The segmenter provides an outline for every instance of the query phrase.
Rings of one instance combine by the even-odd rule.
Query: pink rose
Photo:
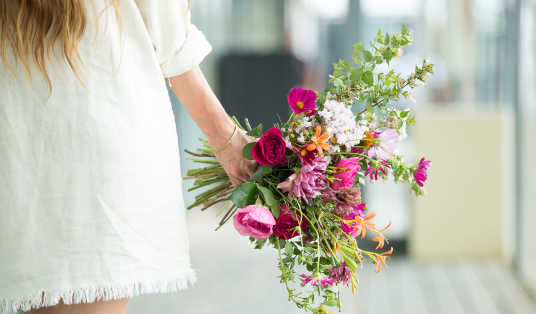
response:
[[[257,205],[250,205],[238,210],[237,214],[233,218],[235,229],[243,236],[251,236],[256,239],[261,240],[267,239],[272,233],[272,229],[276,222],[271,212],[267,208]]]
[[[273,234],[281,239],[288,240],[300,234],[297,230],[293,229],[298,226],[298,220],[302,219],[301,220],[301,225],[302,232],[305,232],[308,226],[308,222],[305,215],[298,217],[294,214],[290,212],[284,203],[281,207],[281,212],[279,217],[276,221],[276,225],[273,229]]]
[[[272,166],[278,163],[285,164],[285,156],[286,144],[281,134],[281,129],[274,127],[266,131],[256,143],[253,147],[251,152],[254,159],[262,165],[270,165]]]
[[[337,167],[347,168],[348,170],[332,174],[335,179],[333,183],[331,183],[331,188],[338,191],[340,187],[352,187],[355,183],[354,179],[360,169],[360,167],[358,163],[359,159],[358,157],[354,157],[350,158],[341,160],[337,163]]]

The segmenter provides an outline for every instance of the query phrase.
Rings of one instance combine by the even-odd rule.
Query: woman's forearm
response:
[[[216,96],[215,96],[203,75],[199,67],[196,67],[181,75],[170,78],[171,87],[174,92],[195,122],[200,128],[207,138],[209,144],[213,150],[217,150],[227,143],[235,130],[235,124],[227,115]],[[255,138],[248,136],[244,130],[238,129],[236,135],[222,150],[215,153],[215,156],[228,175],[231,182],[235,187],[242,183],[247,182],[258,166],[256,162],[245,159],[242,155],[243,147],[250,142],[255,141]]]
[[[224,109],[210,87],[199,67],[197,66],[191,70],[181,75],[169,78],[172,89],[192,118],[207,138],[213,149],[217,149],[227,142],[234,130],[234,123],[227,115]]]

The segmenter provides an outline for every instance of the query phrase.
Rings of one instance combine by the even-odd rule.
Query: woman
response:
[[[164,77],[208,140],[235,187],[248,180],[257,165],[241,157],[241,147],[254,139],[235,127],[211,90],[198,66],[212,48],[203,35],[190,21],[188,0],[48,0],[44,1],[2,0],[0,4],[0,55],[3,59],[0,74],[0,314],[21,310],[26,313],[125,313],[130,297],[142,293],[165,293],[185,288],[197,279],[190,263],[175,122]]]

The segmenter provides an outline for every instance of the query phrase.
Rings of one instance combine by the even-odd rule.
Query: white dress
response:
[[[86,31],[79,46],[82,59],[88,70],[80,69],[86,91],[67,66],[52,57],[47,65],[52,81],[52,94],[49,99],[45,81],[38,71],[33,72],[33,89],[29,86],[20,59],[15,78],[0,64],[0,314],[54,305],[62,298],[65,304],[92,302],[102,297],[106,300],[135,296],[141,293],[165,293],[185,288],[196,280],[196,274],[190,264],[178,142],[174,117],[164,78],[179,75],[198,65],[211,50],[211,46],[186,15],[188,0],[122,0],[123,35],[121,40],[114,7],[110,6],[97,20],[97,16],[105,7],[105,0],[87,0],[86,4],[88,20]],[[10,63],[14,69],[14,60],[11,55]]]

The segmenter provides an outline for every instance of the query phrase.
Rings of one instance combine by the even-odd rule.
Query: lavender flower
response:
[[[389,130],[382,132],[378,137],[373,140],[373,146],[368,151],[368,156],[371,158],[375,156],[381,159],[386,159],[390,158],[391,154],[393,154],[396,149],[396,144],[393,140],[397,139],[399,136],[397,130],[389,129]]]

